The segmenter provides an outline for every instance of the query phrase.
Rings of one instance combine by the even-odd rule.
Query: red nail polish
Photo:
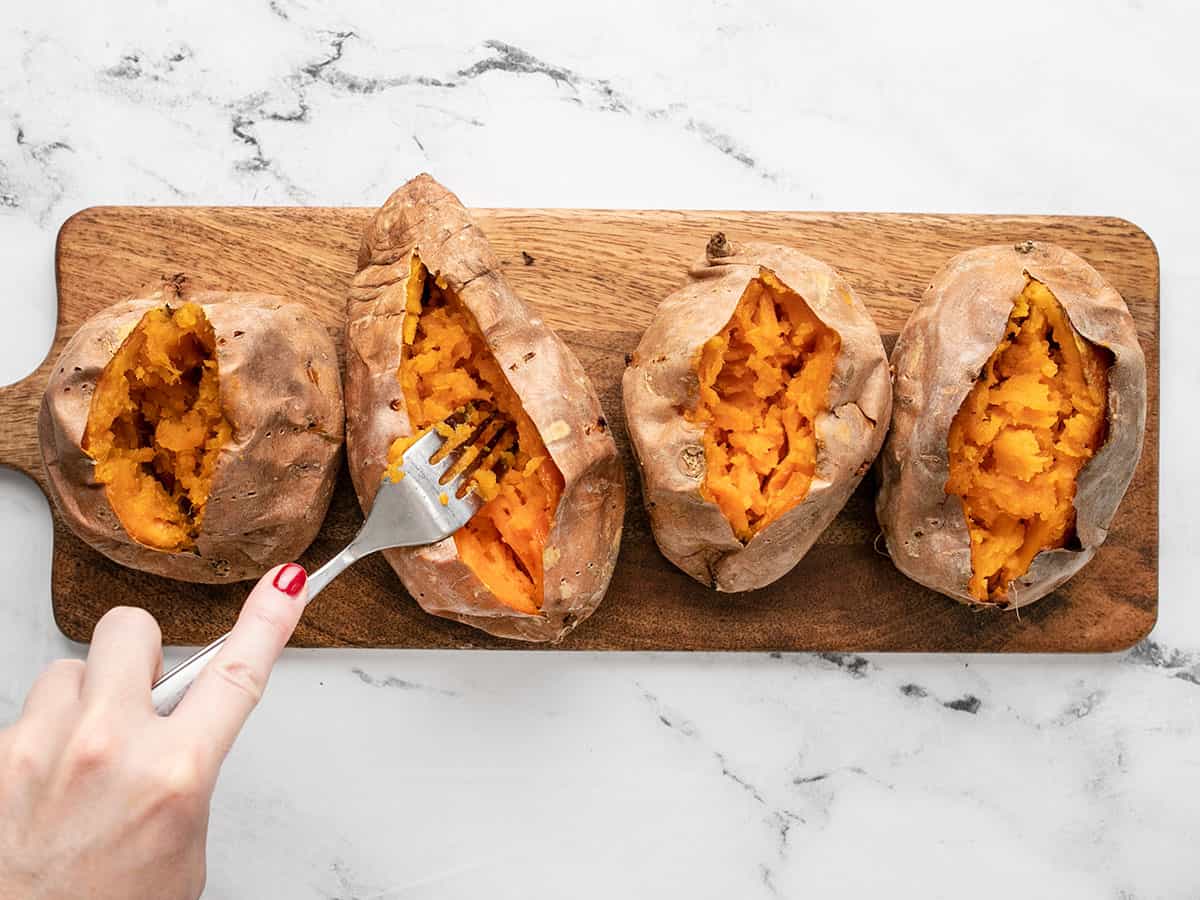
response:
[[[279,570],[273,581],[274,587],[288,595],[294,597],[298,596],[303,589],[307,581],[307,573],[303,567],[294,563],[290,563]]]

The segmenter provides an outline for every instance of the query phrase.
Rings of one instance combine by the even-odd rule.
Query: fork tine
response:
[[[499,413],[493,412],[486,416],[479,422],[468,436],[457,445],[455,449],[461,449],[460,459],[465,458],[472,449],[477,449],[479,443],[483,435],[492,424],[497,422],[499,418]]]
[[[468,479],[485,463],[508,438],[515,438],[515,429],[512,423],[507,422],[491,436],[482,451],[469,461],[462,471],[455,473],[456,477]],[[503,449],[507,449],[506,443]],[[498,478],[503,476],[498,474]]]
[[[434,473],[434,478],[439,479],[453,466],[454,460],[449,455],[445,455],[435,460],[437,454],[446,443],[446,439],[435,429],[431,429],[406,449],[401,461],[402,468],[410,468],[414,466],[424,466]]]
[[[401,466],[413,471],[419,467],[423,474],[445,490],[446,495],[460,501],[473,492],[471,483],[474,475],[483,465],[516,445],[517,433],[515,424],[490,404],[481,402],[466,405],[432,427],[406,450]],[[444,432],[468,422],[474,413],[482,415],[464,439],[448,438]],[[497,458],[493,467],[497,480],[503,478],[509,467],[502,458]]]
[[[461,476],[468,477],[473,474],[488,454],[499,434],[503,433],[508,426],[507,422],[498,415],[493,415],[480,425],[462,445],[463,449],[458,455],[457,460],[444,478]]]
[[[447,494],[447,502],[442,506],[448,506],[451,499],[461,502],[471,493],[468,482],[462,476],[453,474],[452,470],[456,464],[456,458],[452,456],[444,456],[436,462],[432,459],[447,440],[435,429],[431,429],[407,449],[402,460],[402,467],[411,474],[418,476],[415,480],[418,484],[436,484],[441,493]]]
[[[472,403],[467,403],[449,415],[440,422],[433,425],[431,430],[436,431],[445,439],[430,458],[430,462],[437,463],[454,450],[457,445],[451,444],[452,434],[443,434],[444,429],[452,432],[461,425],[467,423],[474,410]],[[459,442],[460,445],[466,442]]]

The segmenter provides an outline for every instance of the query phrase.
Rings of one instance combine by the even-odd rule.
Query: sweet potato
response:
[[[662,301],[622,378],[625,412],[655,539],[665,556],[699,582],[722,591],[747,591],[770,584],[796,565],[844,505],[879,451],[889,418],[891,394],[886,358],[876,325],[847,282],[830,266],[791,248],[764,244],[731,245],[718,233],[686,285]]]
[[[1146,412],[1146,368],[1133,321],[1121,296],[1088,263],[1061,247],[1028,241],[1019,244],[977,248],[954,257],[935,277],[900,336],[892,355],[896,391],[891,433],[883,453],[877,511],[891,557],[900,570],[918,582],[970,605],[1013,609],[1041,599],[1080,570],[1096,553],[1136,468],[1141,450]]]
[[[473,487],[486,502],[469,523],[452,536],[430,547],[388,551],[385,555],[411,595],[426,612],[472,625],[496,636],[531,641],[558,641],[594,611],[606,591],[618,553],[624,506],[624,481],[615,446],[591,382],[567,346],[512,292],[485,237],[453,194],[425,174],[395,191],[366,227],[348,305],[346,338],[347,354],[348,460],[361,505],[369,511],[383,475],[400,467],[404,452],[417,436],[451,414],[476,415],[481,406],[498,412],[497,446],[476,474]]]
[[[183,581],[221,583],[254,578],[276,563],[297,558],[317,534],[329,502],[338,467],[343,434],[342,396],[335,345],[302,307],[270,295],[197,291],[177,276],[94,315],[83,324],[63,349],[47,385],[39,417],[39,440],[50,490],[67,526],[96,550],[124,565]]]

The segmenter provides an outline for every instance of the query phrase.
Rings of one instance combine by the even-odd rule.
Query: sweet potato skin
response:
[[[489,349],[535,425],[565,484],[544,548],[544,594],[538,615],[522,613],[500,602],[460,558],[453,537],[429,547],[388,551],[384,554],[413,598],[429,613],[470,625],[498,637],[536,642],[559,641],[597,608],[605,593],[618,555],[624,509],[625,483],[617,452],[591,381],[569,349],[511,289],[487,240],[456,197],[429,175],[420,175],[396,190],[366,226],[358,261],[358,272],[349,291],[346,332],[347,448],[351,474],[362,509],[369,511],[387,464],[387,451],[393,440],[414,433],[397,375],[402,359],[406,296],[414,253],[455,294],[474,318]]]
[[[256,578],[276,563],[297,559],[316,536],[328,507],[338,471],[344,430],[342,395],[335,343],[302,307],[272,295],[194,290],[178,276],[143,289],[133,298],[102,310],[85,322],[65,346],[49,380],[39,413],[39,441],[51,496],[67,526],[94,549],[120,564],[177,580],[202,583],[227,583]],[[107,499],[104,486],[93,480],[94,461],[81,447],[94,385],[121,343],[149,309],[188,300],[200,305],[216,333],[222,411],[233,427],[233,439],[222,449],[194,551],[168,552],[137,543],[125,531]]]
[[[880,449],[890,416],[891,390],[886,356],[876,325],[845,279],[828,265],[789,247],[758,243],[711,246],[705,259],[691,270],[688,283],[662,301],[622,378],[625,413],[655,540],[666,557],[696,580],[722,592],[740,592],[760,588],[782,577],[798,563],[845,504]],[[839,333],[842,342],[827,395],[826,411],[816,419],[817,467],[805,499],[742,543],[719,508],[699,492],[706,476],[702,425],[689,421],[686,412],[696,406],[698,386],[695,363],[702,346],[728,323],[748,282],[765,269],[802,297],[819,319]]]
[[[1068,580],[1090,561],[1101,544],[1140,459],[1146,413],[1146,368],[1135,325],[1122,297],[1091,266],[1071,252],[1051,244],[1027,241],[1018,244],[981,247],[956,255],[935,276],[898,339],[891,358],[895,378],[892,428],[881,457],[877,515],[893,562],[907,577],[966,604],[1013,609],[1035,602]],[[1108,374],[1106,442],[1079,472],[1075,497],[1077,549],[1050,549],[1037,554],[1025,575],[1010,584],[1005,603],[981,603],[968,590],[972,567],[968,530],[961,499],[944,491],[949,472],[948,432],[955,415],[1003,335],[1013,304],[1030,277],[1047,286],[1065,310],[1073,328],[1087,340],[1112,352],[1113,362]]]

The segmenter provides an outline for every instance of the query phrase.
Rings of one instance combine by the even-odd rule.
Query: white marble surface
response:
[[[227,762],[211,821],[209,898],[744,897],[855,895],[1140,898],[1200,896],[1200,612],[1190,578],[1196,555],[1200,485],[1189,462],[1200,431],[1183,413],[1200,387],[1192,337],[1200,331],[1196,203],[1200,198],[1200,16],[1186,4],[1148,0],[967,4],[608,2],[570,10],[571,4],[389,4],[294,0],[76,4],[6,3],[0,35],[0,263],[4,264],[0,383],[19,379],[46,351],[54,321],[52,250],[56,229],[71,212],[94,203],[376,204],[409,175],[427,168],[475,205],[804,208],[1117,214],[1135,220],[1155,238],[1163,262],[1161,619],[1152,639],[1130,654],[1092,658],[583,655],[289,651],[264,703]],[[0,722],[12,718],[33,675],[52,656],[83,653],[58,635],[48,612],[49,517],[45,500],[24,477],[0,471]]]

